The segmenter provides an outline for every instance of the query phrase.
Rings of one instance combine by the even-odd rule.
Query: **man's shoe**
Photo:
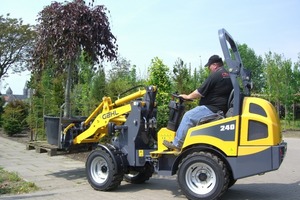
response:
[[[175,150],[181,150],[181,148],[173,144],[173,143],[166,140],[164,140],[163,143],[163,145],[170,149]]]

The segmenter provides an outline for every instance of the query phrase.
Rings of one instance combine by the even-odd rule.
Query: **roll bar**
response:
[[[244,68],[237,46],[231,35],[224,29],[220,29],[218,32],[219,36],[219,39],[223,53],[225,62],[226,62],[234,90],[234,103],[233,101],[234,108],[233,115],[239,115],[241,111],[241,104],[243,96],[250,96],[250,91],[252,87],[251,76],[251,72],[248,70]],[[241,88],[238,79],[242,79],[241,80],[243,84],[243,91],[241,91]],[[231,49],[232,53],[230,51]]]

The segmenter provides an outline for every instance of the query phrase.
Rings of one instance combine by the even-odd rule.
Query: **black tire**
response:
[[[178,183],[182,191],[188,199],[195,200],[210,200],[217,199],[227,190],[229,181],[229,176],[225,164],[216,156],[210,153],[206,152],[194,152],[183,159],[179,166],[178,173],[177,177]]]
[[[143,183],[151,178],[154,171],[154,169],[152,165],[148,164],[147,163],[144,167],[133,171],[129,171],[131,172],[127,174],[124,174],[124,180],[127,182],[135,184],[139,184]]]
[[[86,162],[86,172],[88,181],[91,186],[96,190],[107,191],[115,189],[119,186],[123,178],[123,173],[118,173],[116,163],[114,163],[112,157],[106,151],[97,149],[97,150],[92,151],[89,155]]]
[[[230,177],[228,187],[228,189],[232,187],[236,182],[238,180],[234,179],[232,178],[234,177]]]

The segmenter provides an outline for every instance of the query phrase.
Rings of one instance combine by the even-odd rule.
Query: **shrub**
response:
[[[15,100],[15,101],[9,103],[5,106],[3,116],[3,126],[4,130],[7,134],[11,136],[15,134],[20,133],[27,125],[26,120],[25,120],[28,114],[27,109],[28,111],[27,106],[24,102],[19,100]]]
[[[3,127],[5,132],[10,136],[11,136],[15,134],[20,133],[22,131],[22,127],[20,121],[16,120],[18,119],[13,118],[9,118],[5,120],[4,121]]]
[[[5,103],[5,102],[3,95],[0,99],[0,127],[2,127],[3,123],[2,117],[3,118],[2,116],[4,111],[3,108],[3,107]]]

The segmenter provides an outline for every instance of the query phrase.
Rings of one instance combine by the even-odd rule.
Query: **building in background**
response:
[[[7,90],[6,89],[6,94],[3,94],[1,95],[5,102],[4,106],[8,103],[16,100],[20,100],[25,101],[29,99],[31,95],[30,90],[27,86],[27,82],[26,82],[24,87],[23,90],[23,94],[13,94],[13,92],[11,88],[9,86]]]

